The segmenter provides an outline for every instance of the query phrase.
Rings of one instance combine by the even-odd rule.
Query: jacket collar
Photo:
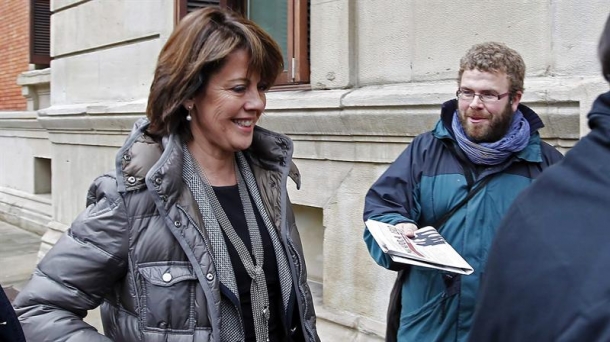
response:
[[[182,173],[183,155],[180,138],[176,134],[161,138],[160,142],[155,140],[146,133],[149,123],[147,119],[143,118],[138,120],[134,125],[132,131],[125,144],[120,148],[116,158],[116,171],[119,192],[124,192],[141,188],[146,186],[150,189],[155,189],[162,201],[168,203],[173,203],[179,195],[182,184]],[[300,173],[292,161],[293,143],[287,136],[256,126],[254,131],[253,144],[244,152],[251,162],[255,163],[262,168],[272,171],[280,171],[288,167],[288,174],[300,188]]]

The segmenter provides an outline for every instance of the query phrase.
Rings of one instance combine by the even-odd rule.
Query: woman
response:
[[[186,16],[172,34],[160,54],[148,101],[147,118],[137,122],[130,136],[118,153],[116,173],[100,176],[89,189],[87,209],[76,220],[70,229],[40,263],[32,279],[17,298],[15,305],[27,338],[32,341],[312,341],[318,341],[313,304],[307,281],[303,254],[286,188],[288,175],[299,184],[299,174],[291,160],[293,143],[286,137],[255,126],[265,107],[265,93],[283,68],[281,52],[271,37],[250,21],[216,8],[205,8]],[[86,311],[100,305],[106,339],[82,321]]]

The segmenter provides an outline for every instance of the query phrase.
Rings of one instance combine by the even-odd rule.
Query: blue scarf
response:
[[[522,150],[527,146],[530,136],[530,127],[528,122],[519,109],[515,112],[509,129],[503,138],[495,142],[487,143],[476,143],[469,140],[459,120],[459,115],[457,109],[453,115],[452,126],[457,142],[459,146],[473,163],[481,165],[496,165],[501,163],[508,159],[514,152],[518,152]]]

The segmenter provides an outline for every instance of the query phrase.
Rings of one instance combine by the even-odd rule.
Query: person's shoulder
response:
[[[433,131],[429,131],[422,133],[413,138],[413,140],[410,145],[413,145],[414,147],[423,148],[428,148],[435,145],[436,144],[442,144],[441,140],[437,137],[434,135]]]
[[[115,199],[119,197],[119,193],[117,180],[115,171],[110,171],[106,173],[95,178],[91,184],[88,191],[87,196],[87,206],[98,201],[103,197],[108,198]]]
[[[542,158],[546,165],[551,165],[563,159],[563,154],[553,146],[544,141],[540,142]]]
[[[412,158],[417,155],[421,155],[426,154],[425,151],[429,150],[435,147],[437,143],[441,144],[440,140],[434,136],[432,132],[425,132],[414,137],[412,141],[403,149],[398,158],[399,159],[407,158]]]

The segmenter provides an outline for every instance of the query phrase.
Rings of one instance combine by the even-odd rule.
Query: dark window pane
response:
[[[286,0],[248,0],[246,9],[247,17],[255,22],[274,38],[279,45],[283,54],[285,67],[288,67],[289,64],[287,60],[288,56],[288,9]]]
[[[220,0],[187,0],[187,13],[189,13],[197,9],[209,6],[219,6],[220,4]]]

